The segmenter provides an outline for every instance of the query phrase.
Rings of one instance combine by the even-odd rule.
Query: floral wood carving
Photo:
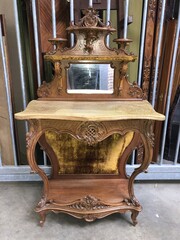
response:
[[[96,122],[85,122],[80,125],[80,126],[77,130],[76,136],[77,134],[78,138],[79,139],[85,141],[88,145],[92,145],[98,142],[99,141],[101,141],[103,137],[106,133],[107,132],[106,129],[102,123]]]
[[[98,210],[108,208],[112,206],[105,204],[100,200],[93,196],[89,195],[88,195],[83,198],[70,205],[67,206],[70,208],[72,208],[78,210],[87,211],[94,210]]]

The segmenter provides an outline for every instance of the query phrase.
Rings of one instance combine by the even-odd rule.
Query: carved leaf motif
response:
[[[67,207],[72,208],[78,210],[86,211],[93,210],[97,210],[104,209],[110,207],[110,205],[105,204],[95,197],[90,195],[89,195],[85,196],[85,197],[70,205]]]

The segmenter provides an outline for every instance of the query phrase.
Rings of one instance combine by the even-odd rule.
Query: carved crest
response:
[[[76,133],[79,139],[85,141],[88,145],[92,145],[102,140],[103,136],[106,134],[106,130],[103,124],[98,122],[84,122],[84,123],[80,125],[81,126],[77,129],[77,133]]]
[[[77,25],[77,26],[82,27],[102,27],[106,26],[104,24],[98,16],[98,14],[96,10],[92,8],[88,8],[88,9],[83,11],[83,15],[84,13],[85,15],[80,21]]]

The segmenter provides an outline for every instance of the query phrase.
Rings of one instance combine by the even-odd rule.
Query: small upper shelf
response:
[[[149,102],[145,100],[141,101],[101,101],[97,102],[93,101],[45,101],[34,100],[30,102],[25,111],[15,114],[15,118],[20,120],[41,119],[75,120],[86,121],[107,121],[112,120],[145,119],[162,121],[165,119],[164,115],[158,113],[154,110]]]

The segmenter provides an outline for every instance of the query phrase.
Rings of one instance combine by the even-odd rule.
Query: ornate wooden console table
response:
[[[163,116],[155,112],[147,101],[136,101],[132,102],[128,101],[119,102],[115,101],[103,102],[88,102],[46,101],[32,101],[24,112],[16,114],[16,118],[22,120],[28,120],[30,124],[30,130],[27,136],[27,152],[29,163],[33,171],[39,174],[42,178],[44,182],[44,189],[43,196],[36,209],[41,217],[41,224],[44,223],[46,212],[50,211],[67,213],[78,218],[83,218],[87,221],[92,221],[97,218],[101,218],[116,212],[124,213],[129,210],[132,212],[132,218],[133,224],[137,224],[136,217],[141,210],[141,207],[134,195],[133,184],[135,177],[140,173],[146,170],[151,160],[153,145],[153,126],[154,120],[164,120]],[[87,144],[92,145],[103,140],[114,133],[118,133],[123,135],[129,132],[133,132],[134,136],[118,163],[118,174],[110,175],[92,175],[87,174],[75,175],[59,175],[59,166],[57,158],[49,144],[45,141],[44,136],[45,132],[50,130],[60,133],[66,133],[81,141],[87,142]],[[144,159],[139,168],[135,169],[131,177],[127,176],[125,168],[128,157],[132,151],[138,144],[136,136],[137,132],[141,136],[145,149]],[[38,166],[35,159],[35,146],[38,141],[51,160],[52,168],[51,178],[49,179],[43,171]]]
[[[154,140],[153,127],[154,121],[164,121],[164,116],[154,111],[151,105],[143,99],[143,93],[136,83],[129,83],[126,75],[128,62],[133,62],[137,58],[132,54],[127,53],[125,47],[131,40],[123,39],[115,39],[120,49],[111,49],[106,46],[105,39],[108,34],[115,31],[110,25],[105,26],[98,17],[96,11],[91,8],[86,11],[85,15],[77,25],[72,24],[67,30],[76,34],[76,42],[73,48],[62,48],[63,39],[51,39],[52,44],[57,48],[46,55],[45,59],[52,62],[54,67],[53,80],[49,83],[44,82],[38,90],[39,99],[30,102],[25,111],[15,114],[16,119],[29,121],[30,130],[27,134],[27,156],[32,171],[40,175],[44,183],[44,188],[42,198],[35,209],[41,217],[40,224],[43,225],[47,211],[63,212],[78,218],[82,218],[89,221],[104,217],[116,212],[123,213],[127,211],[133,212],[131,216],[134,226],[137,222],[136,217],[141,210],[141,206],[135,197],[133,187],[135,177],[140,173],[146,170],[151,160]],[[143,160],[139,167],[135,169],[131,176],[126,175],[126,165],[132,151],[138,147],[141,142],[144,146]],[[44,172],[37,164],[35,157],[35,149],[38,142],[48,155],[52,168],[51,176],[48,178]]]

